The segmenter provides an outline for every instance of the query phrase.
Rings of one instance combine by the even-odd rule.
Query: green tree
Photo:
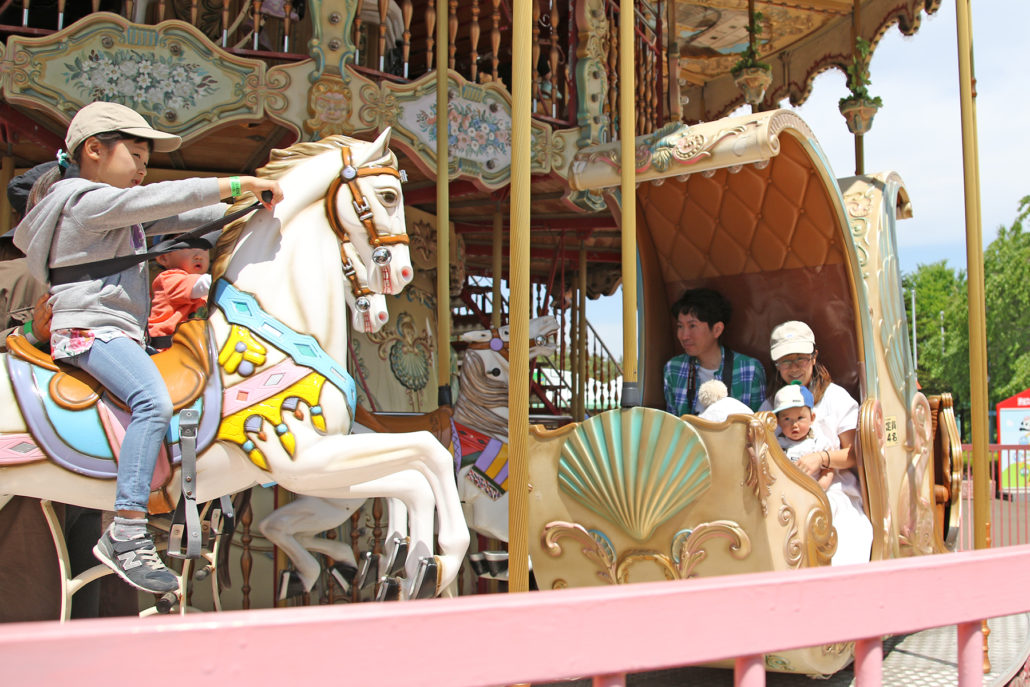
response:
[[[1021,199],[1018,216],[1010,228],[1001,227],[997,237],[987,248],[984,255],[985,293],[989,387],[989,401],[992,407],[998,402],[1030,387],[1030,234],[1024,231],[1023,224],[1030,215],[1030,196]]]
[[[969,408],[968,322],[967,288],[965,272],[948,267],[944,260],[929,264],[919,265],[915,272],[903,276],[903,287],[908,318],[911,323],[911,294],[913,287],[916,292],[916,310],[917,378],[925,394],[933,394],[947,391],[953,394],[958,409]]]

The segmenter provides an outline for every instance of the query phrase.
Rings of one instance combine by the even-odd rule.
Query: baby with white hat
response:
[[[781,388],[774,397],[773,411],[776,415],[779,427],[778,440],[781,447],[791,461],[796,463],[801,456],[811,453],[822,453],[834,448],[832,444],[818,429],[814,422],[815,416],[813,395],[810,390],[799,382],[794,382]],[[825,491],[832,482],[834,470],[825,468],[816,480]]]

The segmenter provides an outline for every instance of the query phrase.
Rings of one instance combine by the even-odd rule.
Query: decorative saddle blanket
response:
[[[92,478],[113,479],[117,474],[117,455],[131,415],[123,403],[106,392],[96,380],[79,369],[57,363],[22,337],[12,334],[7,340],[9,352],[6,362],[13,388],[30,435],[5,436],[5,445],[0,446],[0,464],[11,464],[49,458],[62,467]],[[198,451],[206,447],[215,439],[220,419],[221,398],[220,375],[212,373],[215,364],[206,321],[194,320],[183,324],[176,332],[171,348],[153,357],[167,384],[175,412],[152,481],[151,508],[157,513],[171,506],[160,498],[172,475],[172,466],[180,461],[177,411],[189,407],[202,412],[198,436]]]
[[[456,464],[462,467],[472,464],[470,468],[465,477],[493,500],[498,500],[506,493],[508,477],[508,444],[459,423],[454,422],[458,440],[455,447]]]

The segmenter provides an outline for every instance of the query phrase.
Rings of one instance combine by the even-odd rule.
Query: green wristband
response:
[[[32,328],[32,322],[28,321],[23,324],[22,328],[23,334],[30,343],[34,345],[39,342],[33,333]]]
[[[233,198],[240,196],[242,192],[241,186],[241,182],[240,177],[234,176],[229,178],[230,188],[230,192]]]

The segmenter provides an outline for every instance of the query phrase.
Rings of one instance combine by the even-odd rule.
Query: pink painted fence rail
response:
[[[991,524],[991,547],[998,547],[1030,543],[1030,466],[1030,446],[989,444],[988,451],[991,480],[989,492],[991,496],[990,516]],[[962,495],[962,514],[958,550],[974,550],[972,457],[970,444],[963,445],[964,460]]]
[[[356,685],[450,686],[495,685],[594,676],[594,685],[623,686],[625,673],[737,658],[737,684],[763,686],[762,653],[857,639],[856,677],[860,686],[880,684],[881,636],[958,624],[958,685],[981,685],[981,619],[1030,611],[1030,544],[853,566],[610,587],[397,603],[262,610],[141,619],[125,618],[0,626],[0,671],[4,684],[111,685],[115,668],[128,660],[146,662],[147,685],[219,684],[242,685],[345,683]]]

